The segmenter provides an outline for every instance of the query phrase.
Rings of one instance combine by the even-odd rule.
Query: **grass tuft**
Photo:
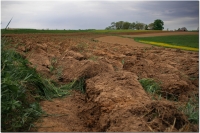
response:
[[[161,89],[159,84],[152,79],[148,78],[144,78],[140,80],[139,79],[140,84],[141,84],[145,91],[151,94],[159,94]]]
[[[85,86],[85,78],[83,77],[79,79],[74,81],[74,83],[72,87],[72,89],[78,90],[82,92],[83,93],[87,92],[86,91]]]
[[[188,116],[188,120],[192,123],[197,124],[199,123],[199,105],[198,101],[199,103],[198,97],[193,97],[195,98],[190,98],[189,100],[184,107],[180,107],[179,109],[187,116]]]

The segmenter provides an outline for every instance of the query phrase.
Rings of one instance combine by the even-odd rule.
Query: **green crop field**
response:
[[[39,29],[41,30],[35,29],[10,29],[4,30],[6,29],[1,29],[1,33],[6,34],[17,34],[32,33],[92,33],[97,34],[95,33],[99,34],[114,33],[129,33],[134,32],[132,33],[139,32],[143,32],[141,33],[148,32],[163,32],[165,31],[151,30],[97,30],[93,29],[81,30],[45,30]]]
[[[134,40],[139,42],[142,41],[156,42],[160,43],[164,43],[172,45],[182,46],[195,48],[199,48],[199,35],[174,35],[172,36],[165,36],[149,37],[134,37]]]

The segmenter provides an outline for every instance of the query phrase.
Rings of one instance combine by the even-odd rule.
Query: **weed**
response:
[[[95,61],[97,61],[98,57],[99,56],[92,56],[88,59],[90,60]]]
[[[118,48],[113,48],[113,51],[118,51]]]
[[[178,101],[178,95],[173,94],[165,91],[162,91],[162,96],[167,100],[174,101]]]
[[[80,53],[81,52],[82,54],[83,50],[84,52],[87,47],[88,47],[86,43],[79,43],[77,46],[77,47]]]
[[[49,67],[51,74],[55,69],[51,64]]]
[[[158,100],[161,100],[162,98],[161,93],[158,97]]]
[[[193,81],[198,79],[199,78],[195,76],[191,76],[190,75],[189,80]]]
[[[64,68],[60,67],[56,69],[57,71],[57,77],[58,79],[62,79],[63,73],[63,69]]]
[[[57,62],[56,56],[55,58],[54,56],[51,60],[51,65],[53,65],[54,66]]]
[[[55,66],[57,62],[57,60],[54,56],[51,60],[51,65],[49,67],[51,73],[55,70]]]
[[[146,91],[151,94],[159,94],[161,89],[159,84],[152,79],[148,78],[144,78],[138,81],[140,82],[140,83],[145,90]]]
[[[184,107],[180,107],[179,110],[180,110],[185,114],[188,116],[188,120],[192,123],[197,124],[199,123],[199,108],[198,97],[194,97],[196,98],[190,98],[189,100]]]
[[[126,60],[122,59],[122,65],[124,66],[125,61]]]
[[[83,93],[85,93],[86,89],[85,91],[85,77],[83,77],[75,81],[72,87],[73,89],[78,90],[79,90]]]

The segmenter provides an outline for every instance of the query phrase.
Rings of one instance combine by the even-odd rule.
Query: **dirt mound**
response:
[[[87,78],[91,78],[103,72],[107,72],[114,71],[112,65],[110,65],[102,61],[97,62],[88,60],[84,60],[80,61],[75,59],[71,57],[67,57],[63,62],[61,61],[59,62],[57,66],[58,68],[62,68],[62,72],[59,78],[63,79],[60,81],[65,82],[69,82],[75,80],[73,79],[78,79],[83,77],[87,79]]]
[[[104,73],[93,78],[87,80],[86,84],[87,92],[87,102],[90,106],[90,108],[83,109],[80,113],[80,117],[87,121],[86,126],[92,130],[90,131],[99,131],[103,132],[107,131],[111,132],[116,131],[124,132],[153,131],[177,131],[184,127],[187,122],[186,117],[181,113],[171,104],[167,102],[152,102],[140,84],[136,75],[132,73],[120,71],[115,73]]]

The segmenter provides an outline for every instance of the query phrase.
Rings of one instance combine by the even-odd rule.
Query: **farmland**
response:
[[[199,42],[198,44],[199,36],[200,35],[177,35],[175,36],[167,36],[151,37],[142,37],[144,38],[140,37],[134,38],[135,40],[140,41],[140,40],[147,41],[159,42],[175,45],[180,46],[184,46],[196,48],[199,48]]]
[[[79,86],[75,86],[76,90],[71,90],[68,96],[52,99],[52,101],[44,100],[40,102],[41,108],[45,111],[47,115],[40,117],[30,129],[30,131],[45,132],[62,132],[83,131],[87,132],[92,131],[111,132],[115,131],[119,132],[121,131],[142,132],[146,131],[151,132],[173,132],[184,131],[188,132],[199,131],[198,101],[199,93],[199,52],[161,47],[135,42],[132,38],[140,36],[157,35],[179,35],[180,38],[183,34],[189,37],[187,40],[192,40],[189,35],[194,34],[198,35],[198,32],[180,32],[145,31],[139,32],[123,31],[119,32],[109,31],[84,31],[70,32],[64,31],[55,33],[44,30],[44,32],[28,31],[10,31],[5,32],[2,36],[9,40],[11,45],[10,48],[14,48],[23,57],[30,62],[30,67],[35,68],[40,75],[55,84],[55,86],[62,86],[71,83],[76,80],[80,82]],[[164,42],[169,40],[161,38]],[[196,49],[197,42],[194,42]]]

